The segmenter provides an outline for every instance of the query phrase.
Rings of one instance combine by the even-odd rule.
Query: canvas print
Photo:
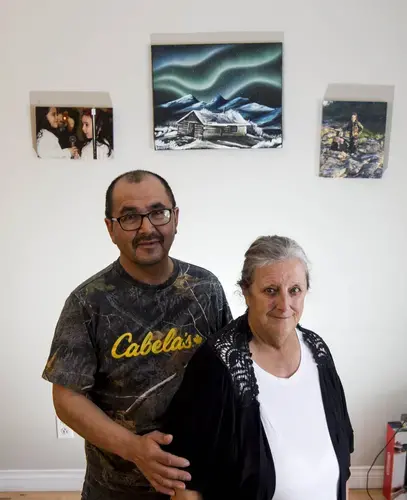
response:
[[[103,160],[112,159],[114,155],[113,126],[113,108],[84,108],[51,106],[49,107],[35,107],[36,131],[36,150],[38,158],[56,158],[74,160]]]
[[[282,43],[239,43],[233,44],[156,45],[152,46],[152,69],[154,117],[154,141],[156,150],[219,149],[281,148],[283,140],[282,119]]]
[[[387,102],[324,101],[321,135],[320,177],[381,178],[383,174],[384,152],[386,126]]]

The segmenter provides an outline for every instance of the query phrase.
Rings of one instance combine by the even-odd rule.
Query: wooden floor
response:
[[[68,500],[80,500],[80,493],[0,493],[0,500]],[[369,498],[364,491],[350,491],[350,500],[369,500]],[[380,491],[373,491],[372,494],[374,500],[383,500],[384,497],[382,496]]]

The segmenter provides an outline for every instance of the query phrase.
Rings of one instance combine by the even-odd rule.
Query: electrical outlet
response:
[[[70,428],[63,422],[57,417],[56,418],[56,419],[57,439],[70,439],[74,438],[74,433],[72,429]]]

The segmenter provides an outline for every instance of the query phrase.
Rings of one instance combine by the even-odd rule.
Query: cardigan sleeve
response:
[[[332,354],[327,346],[326,347],[330,357],[331,363],[331,370],[334,380],[334,385],[336,389],[336,393],[338,397],[338,402],[340,406],[340,411],[341,419],[344,431],[347,439],[348,453],[347,455],[348,459],[348,465],[347,478],[348,480],[351,474],[350,469],[350,456],[354,451],[354,432],[349,415],[345,393],[341,379],[337,371],[334,360]]]
[[[315,358],[318,359],[319,354],[324,361],[320,364],[323,368],[320,373],[322,374],[320,381],[326,409],[331,416],[329,419],[331,426],[340,425],[341,435],[346,442],[346,451],[343,449],[343,456],[346,460],[348,468],[348,478],[350,475],[350,456],[354,451],[354,433],[348,411],[345,393],[343,387],[340,377],[337,371],[332,353],[327,345],[320,336],[311,331],[306,329],[299,325],[299,329],[305,334]]]
[[[188,470],[192,478],[187,484],[187,489],[200,492],[201,494],[216,489],[216,484],[224,483],[226,477],[232,479],[235,448],[233,439],[235,423],[235,399],[232,384],[226,367],[206,343],[204,344],[191,360],[187,366],[181,386],[171,402],[163,420],[162,431],[173,435],[173,442],[165,449],[173,454],[187,459],[190,463]]]
[[[347,434],[349,441],[349,451],[351,455],[354,451],[354,433],[348,411],[346,399],[342,383],[338,374],[335,369],[336,376],[337,378],[340,391],[342,408]]]
[[[340,400],[339,402],[341,407],[342,421],[344,425],[347,437],[348,437],[349,451],[351,455],[354,451],[354,433],[349,414],[347,406],[346,398],[342,382],[340,377],[337,371],[333,356],[327,345],[325,344],[327,350],[329,354],[332,366],[332,370],[335,381]]]

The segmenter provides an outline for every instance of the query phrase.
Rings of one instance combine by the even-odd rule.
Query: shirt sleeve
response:
[[[75,295],[71,294],[66,301],[57,324],[49,355],[48,361],[42,375],[46,381],[63,386],[80,393],[87,393],[94,385],[97,366],[97,358],[96,351],[91,339],[90,332],[91,318],[88,312]]]
[[[56,136],[50,132],[46,130],[42,130],[39,137],[37,141],[37,153],[40,158],[62,158],[71,159],[71,154],[69,148],[63,149],[60,146],[58,140]]]
[[[232,383],[226,368],[208,345],[204,344],[194,356],[188,365],[181,386],[171,402],[163,420],[162,431],[173,435],[173,441],[165,450],[175,455],[185,458],[190,462],[190,466],[187,470],[191,474],[192,480],[186,484],[188,490],[197,491],[203,494],[216,488],[216,484],[221,484],[225,477],[233,477],[235,458],[235,447],[233,438],[235,423],[235,401]]]
[[[97,158],[100,160],[106,160],[110,159],[109,154],[108,156],[109,151],[109,147],[105,144],[99,144],[97,148]]]
[[[231,322],[233,318],[224,290],[221,284],[219,283],[220,292],[217,296],[217,332],[224,328],[227,324]]]
[[[98,144],[97,147],[97,159],[100,160],[105,160],[112,159],[113,157],[113,152],[112,150],[110,157],[109,154],[109,147],[105,144]],[[79,158],[86,160],[93,160],[93,145],[92,141],[91,141],[84,146],[81,153],[81,157]]]

